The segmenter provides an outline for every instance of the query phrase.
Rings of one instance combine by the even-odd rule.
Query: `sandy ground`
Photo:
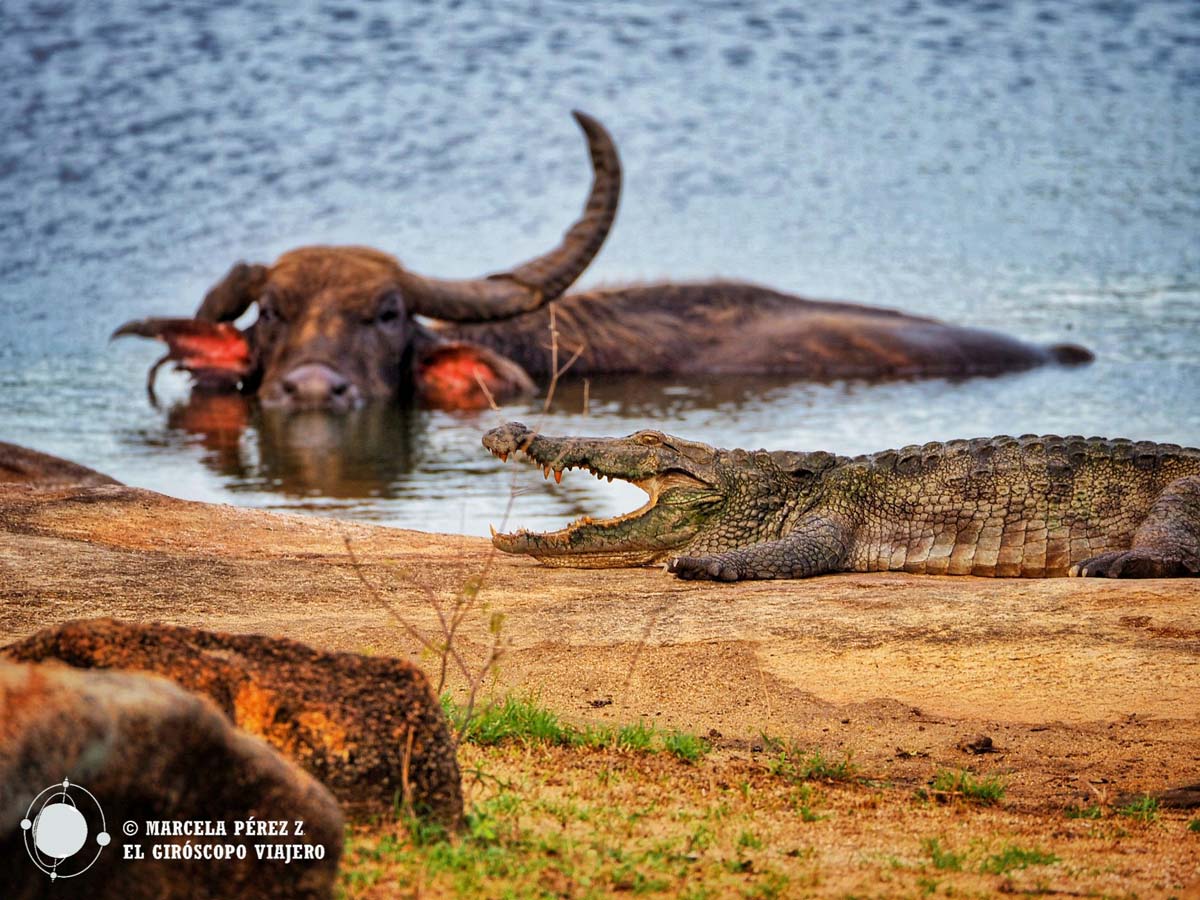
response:
[[[1032,811],[1200,781],[1200,581],[1008,580],[890,574],[833,576],[805,581],[719,585],[680,582],[655,569],[595,571],[544,568],[532,561],[492,555],[486,541],[187,502],[125,487],[44,488],[0,484],[0,644],[69,618],[105,616],[292,637],[323,648],[414,656],[421,646],[396,618],[434,638],[439,634],[435,603],[447,608],[475,573],[485,572],[477,606],[466,615],[458,645],[477,660],[490,641],[488,624],[500,612],[506,651],[488,690],[536,693],[546,705],[581,720],[627,722],[641,717],[708,736],[730,753],[753,752],[765,733],[835,752],[850,751],[864,772],[901,783],[923,784],[937,767],[964,767],[1009,777],[1008,804]],[[974,756],[957,745],[981,733],[990,736],[1000,752]],[[357,574],[343,543],[348,538],[361,564]],[[421,660],[436,676],[437,660]]]

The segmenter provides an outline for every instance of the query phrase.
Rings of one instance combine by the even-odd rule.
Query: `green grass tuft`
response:
[[[965,853],[956,854],[949,850],[942,847],[939,838],[933,837],[922,841],[922,847],[929,853],[933,866],[939,870],[954,871],[960,871],[966,857]]]
[[[849,753],[841,760],[827,759],[820,750],[806,751],[794,743],[785,745],[781,740],[764,737],[764,742],[774,755],[767,762],[768,771],[789,781],[796,783],[813,780],[840,781],[849,781],[854,779],[858,769],[853,765]]]
[[[820,799],[815,793],[810,785],[806,783],[802,783],[793,789],[789,796],[789,804],[798,814],[802,821],[810,823],[823,820],[829,816],[818,812],[814,807],[819,804]]]
[[[617,730],[615,740],[616,746],[622,749],[640,752],[648,752],[654,743],[656,736],[656,730],[653,725],[647,725],[643,719],[635,723],[623,726]]]
[[[455,704],[449,695],[442,695],[442,706],[453,728],[461,734],[464,742],[482,746],[492,746],[509,743],[537,744],[601,750],[611,748],[640,753],[667,753],[691,765],[698,762],[712,749],[707,742],[693,734],[678,731],[664,732],[644,720],[620,727],[586,725],[579,727],[563,722],[558,715],[533,700],[509,696],[502,701],[475,710],[468,720],[466,711]]]
[[[745,829],[739,832],[736,845],[739,850],[749,849],[754,850],[761,850],[764,846],[761,838],[751,830]]]
[[[1116,815],[1125,816],[1139,821],[1148,822],[1156,820],[1159,814],[1159,803],[1157,799],[1148,795],[1144,795],[1115,810]]]
[[[467,742],[486,746],[509,742],[518,742],[563,745],[570,744],[568,730],[555,713],[530,701],[510,696],[502,702],[482,708],[462,727],[460,713],[456,724]]]
[[[931,784],[933,791],[960,797],[967,801],[981,805],[995,805],[1004,795],[1007,787],[999,776],[980,778],[965,770],[939,770],[935,775]]]
[[[690,733],[675,731],[665,734],[662,738],[663,747],[666,752],[685,762],[693,765],[699,762],[709,751],[710,747],[705,740]]]
[[[1003,874],[1016,869],[1024,869],[1032,865],[1049,865],[1058,862],[1059,858],[1053,854],[1036,849],[1028,849],[1013,845],[1007,845],[998,853],[990,856],[981,863],[980,868],[981,872],[993,874]]]

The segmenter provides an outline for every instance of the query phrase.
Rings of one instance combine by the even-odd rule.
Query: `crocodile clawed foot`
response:
[[[735,581],[740,577],[735,567],[713,556],[697,557],[685,557],[674,557],[667,564],[667,571],[685,580]]]
[[[1180,557],[1151,549],[1139,548],[1126,551],[1109,552],[1087,559],[1072,566],[1068,575],[1075,577],[1139,578],[1159,578],[1187,576],[1196,572]]]

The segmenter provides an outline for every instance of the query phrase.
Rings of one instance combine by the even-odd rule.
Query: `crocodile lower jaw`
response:
[[[605,568],[649,565],[668,556],[686,536],[674,541],[667,536],[657,536],[652,533],[634,538],[638,545],[630,546],[631,541],[619,533],[622,526],[640,519],[651,520],[655,515],[661,496],[675,488],[707,490],[709,486],[687,474],[675,471],[636,480],[600,473],[585,465],[558,468],[544,464],[519,449],[528,462],[543,469],[545,478],[553,472],[558,483],[564,471],[580,468],[601,479],[612,481],[614,477],[635,485],[647,493],[647,501],[639,508],[618,516],[596,519],[586,514],[558,531],[539,533],[523,529],[509,533],[501,533],[492,528],[492,544],[506,553],[530,555],[549,566],[585,568]],[[499,458],[506,459],[509,454],[493,453]],[[646,546],[657,542],[659,546]]]

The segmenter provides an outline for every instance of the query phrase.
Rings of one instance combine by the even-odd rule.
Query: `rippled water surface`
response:
[[[811,296],[855,299],[1006,330],[1030,339],[1079,341],[1098,352],[1095,365],[977,381],[825,386],[729,379],[713,383],[594,382],[586,418],[580,386],[564,387],[542,426],[549,433],[619,434],[650,425],[723,446],[817,448],[854,453],[912,442],[1006,432],[1100,433],[1200,444],[1200,6],[1193,2],[1107,2],[663,3],[129,3],[7,0],[0,28],[0,437],[81,461],[130,483],[186,497],[276,508],[312,509],[411,527],[480,533],[503,516],[514,478],[479,447],[479,434],[503,418],[537,419],[540,400],[476,416],[369,408],[344,418],[263,416],[251,409],[242,428],[213,428],[177,376],[163,378],[166,409],[151,408],[141,387],[156,346],[105,340],[117,323],[147,314],[187,314],[235,259],[266,261],[296,244],[344,241],[382,246],[422,273],[461,277],[496,270],[547,249],[576,214],[589,182],[585,153],[567,111],[583,107],[608,124],[621,150],[627,175],[618,225],[581,284],[652,278],[744,277]],[[573,513],[629,510],[640,493],[568,476],[560,487],[521,470],[513,516],[522,524],[551,528]]]

